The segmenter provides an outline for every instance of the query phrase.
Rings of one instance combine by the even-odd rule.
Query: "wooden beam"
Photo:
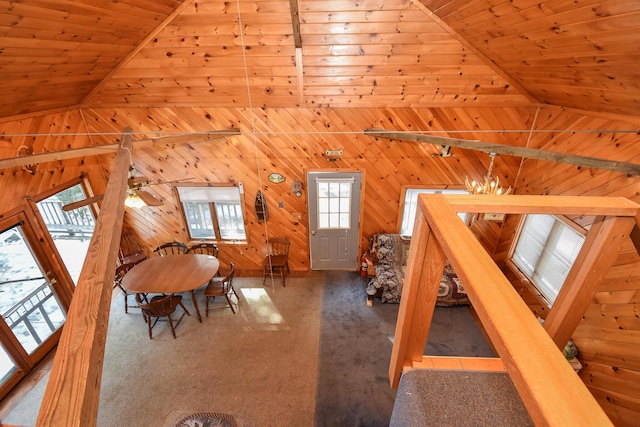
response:
[[[164,144],[176,144],[192,142],[208,142],[234,135],[240,135],[241,133],[238,128],[229,128],[229,129],[199,133],[193,133],[182,135],[162,137],[133,141],[133,148],[135,149],[144,148],[155,145]]]
[[[467,226],[457,218],[457,213],[447,201],[445,195],[419,195],[417,215],[424,215],[430,227],[468,294],[481,322],[495,347],[535,425],[565,425],[608,426],[613,425],[600,406],[513,287]],[[415,244],[426,245],[422,240]],[[423,260],[414,259],[419,263]]]
[[[298,100],[299,105],[304,103],[304,86],[303,75],[302,52],[302,47],[295,49],[295,60],[297,80]]]
[[[79,148],[52,152],[46,152],[20,157],[0,159],[0,169],[57,161],[81,157],[113,153],[119,148],[119,144],[107,144],[96,146]],[[239,135],[241,131],[237,128],[231,128],[226,130],[197,133],[182,135],[140,140],[132,142],[134,148],[143,148],[151,146],[155,144],[175,144],[189,142],[211,141],[232,135]]]
[[[505,372],[506,368],[499,358],[479,357],[436,356],[426,356],[425,354],[420,362],[413,363],[412,368],[431,369],[458,370],[487,371],[500,372]]]
[[[130,129],[126,129],[122,137],[121,146],[117,151],[113,169],[106,189],[103,206],[100,211],[82,270],[74,293],[53,364],[37,421],[37,426],[95,426],[97,421],[100,387],[114,276],[116,265],[124,213],[124,204],[130,160],[131,138]]]
[[[490,143],[480,141],[436,136],[407,132],[392,131],[381,129],[370,128],[363,131],[367,135],[381,138],[402,140],[454,147],[490,153],[494,153],[553,162],[577,165],[583,167],[607,170],[632,175],[640,175],[640,165],[632,163],[622,162],[544,150]]]
[[[302,49],[302,44],[300,26],[298,0],[289,0],[293,35],[295,47],[297,49]]]
[[[457,212],[484,213],[489,212],[519,214],[582,215],[601,215],[635,217],[638,213],[639,205],[629,199],[621,197],[605,197],[583,196],[577,197],[533,195],[481,195],[447,194],[446,199]]]
[[[98,146],[80,148],[61,151],[40,153],[26,156],[11,158],[0,159],[0,169],[50,162],[64,160],[73,158],[97,155],[112,153],[118,150],[119,144],[107,144]]]
[[[565,346],[581,320],[583,315],[591,303],[601,281],[615,261],[620,249],[627,239],[635,223],[635,219],[631,217],[607,217],[599,216],[588,232],[586,239],[544,323],[544,327],[561,351]]]
[[[407,269],[403,284],[402,295],[391,358],[389,373],[391,387],[398,387],[401,372],[408,366],[412,366],[413,362],[421,362],[435,308],[439,286],[445,263],[444,253],[436,240],[423,216],[416,216],[412,238],[424,244],[411,245],[407,262]]]

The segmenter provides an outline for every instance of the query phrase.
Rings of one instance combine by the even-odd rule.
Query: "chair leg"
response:
[[[205,313],[206,317],[208,317],[209,307],[209,299],[212,297],[206,296],[205,297]]]
[[[180,302],[179,305],[182,307],[186,314],[190,316],[190,313],[183,304],[184,303]]]
[[[172,334],[174,338],[175,340],[176,338],[175,328],[173,322],[171,315],[168,316],[168,320],[171,330]]]
[[[128,295],[126,291],[124,291],[124,297],[123,295],[124,302],[124,306],[125,314],[128,314]]]
[[[231,290],[235,296],[238,301],[239,304],[239,297],[233,286],[231,286]]]
[[[228,295],[228,294],[229,293],[225,294],[225,297],[233,314],[235,314],[235,310],[234,309],[231,301]]]
[[[152,330],[153,326],[152,324],[152,320],[150,317],[145,319],[147,322],[148,326],[148,330],[150,339],[152,339]]]

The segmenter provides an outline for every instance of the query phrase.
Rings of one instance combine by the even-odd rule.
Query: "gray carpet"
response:
[[[234,315],[228,310],[217,310],[200,324],[194,315],[185,318],[176,331],[177,339],[172,338],[167,324],[157,325],[151,341],[139,312],[124,315],[121,294],[113,302],[106,348],[97,426],[129,425],[144,426],[170,426],[194,412],[218,412],[230,414],[241,427],[297,426],[344,426],[385,426],[389,424],[396,393],[389,385],[388,368],[399,305],[374,302],[374,307],[367,307],[364,281],[357,273],[326,272],[304,279],[287,279],[287,288],[262,286],[260,278],[239,278],[234,283],[241,296],[239,311]],[[427,349],[428,354],[485,355],[488,349],[466,307],[437,308]],[[23,426],[34,425],[46,383],[46,377],[3,422]],[[184,302],[191,311],[190,297]],[[202,306],[202,295],[198,291],[198,298]]]
[[[383,304],[376,298],[372,307],[367,307],[364,280],[357,273],[343,272],[326,272],[322,298],[322,315],[320,329],[320,344],[318,364],[318,383],[316,399],[316,426],[354,426],[373,427],[389,425],[397,390],[390,388],[388,374],[393,339],[399,304]],[[482,356],[495,356],[480,331],[466,306],[436,307],[425,354],[433,355]]]
[[[418,426],[451,427],[506,427],[517,426],[521,427],[534,426],[507,372],[458,371],[414,369],[403,374],[400,384],[390,424],[393,427]]]

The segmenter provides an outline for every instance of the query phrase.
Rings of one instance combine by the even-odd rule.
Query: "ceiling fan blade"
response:
[[[104,196],[105,195],[99,195],[91,197],[85,199],[67,204],[62,207],[62,210],[66,212],[85,206],[95,203],[102,200]]]
[[[148,183],[149,183],[149,179],[147,177],[143,176],[135,176],[128,179],[128,186],[136,188],[144,185]]]
[[[140,190],[136,190],[137,195],[139,196],[146,205],[151,206],[159,206],[163,204],[161,200],[151,193],[145,190],[144,190],[138,189]]]

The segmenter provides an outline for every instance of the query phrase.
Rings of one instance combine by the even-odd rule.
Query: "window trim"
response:
[[[245,206],[245,200],[244,193],[241,186],[231,182],[229,183],[218,183],[214,184],[208,183],[183,183],[173,186],[174,194],[181,213],[181,219],[188,238],[187,240],[189,244],[197,242],[210,242],[215,243],[219,246],[230,245],[244,245],[249,243],[249,236],[247,224],[247,210]],[[179,187],[197,187],[204,188],[229,187],[238,188],[240,206],[242,213],[243,224],[245,235],[245,239],[240,240],[226,239],[222,239],[220,232],[217,214],[215,207],[215,202],[208,202],[208,206],[214,229],[215,238],[201,238],[192,236],[183,203],[178,190]]]
[[[510,245],[505,262],[508,268],[517,276],[520,281],[531,293],[538,301],[540,305],[550,308],[555,304],[547,299],[547,298],[527,274],[521,270],[517,264],[512,260],[521,235],[523,231],[526,220],[528,214],[521,214],[514,235],[514,237]],[[553,217],[564,225],[570,228],[577,233],[581,234],[586,240],[587,230],[564,215],[560,215],[546,214],[542,213],[542,215],[548,215]],[[564,284],[559,288],[559,294]]]

